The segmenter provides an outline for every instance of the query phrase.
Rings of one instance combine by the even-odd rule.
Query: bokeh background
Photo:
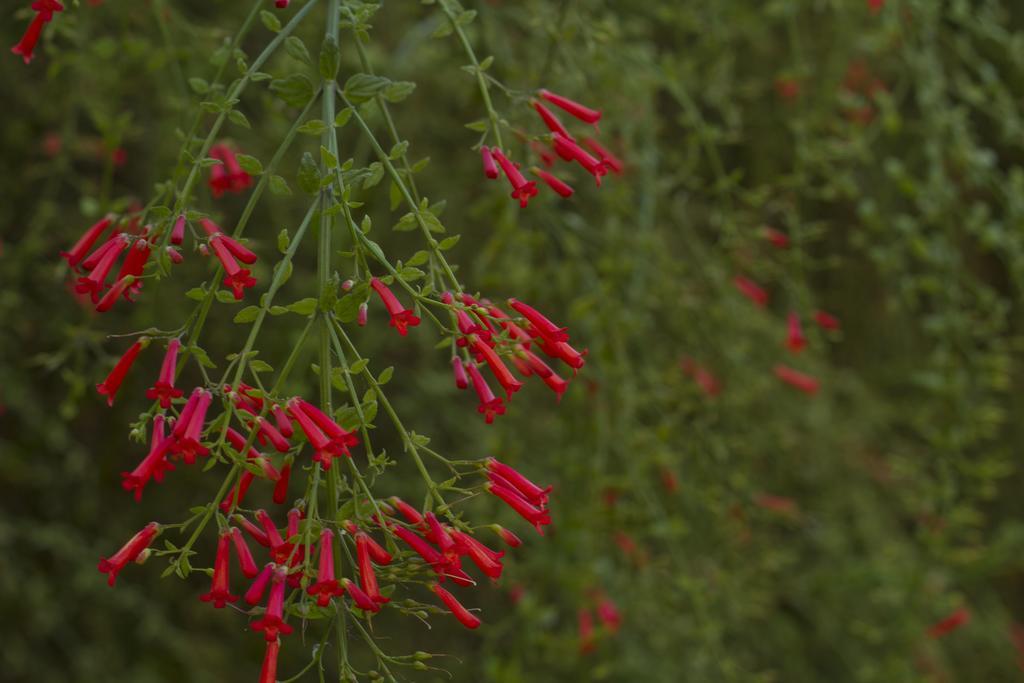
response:
[[[452,36],[433,36],[444,17],[434,5],[390,1],[376,14],[369,49],[377,72],[418,86],[393,112],[414,159],[431,158],[416,180],[425,195],[447,201],[444,221],[463,237],[452,253],[469,288],[530,301],[569,325],[589,361],[559,406],[543,387],[529,385],[490,428],[451,382],[446,355],[423,328],[399,340],[372,310],[370,326],[353,332],[378,367],[396,366],[390,392],[405,422],[452,458],[499,455],[555,488],[552,531],[542,540],[494,504],[478,508],[524,535],[500,585],[473,593],[486,626],[467,633],[452,619],[377,618],[373,630],[387,649],[446,654],[429,662],[451,672],[403,673],[410,680],[788,682],[1016,681],[1024,679],[1024,538],[1019,397],[1024,253],[1024,5],[1010,0],[575,0],[465,2],[479,14],[467,30],[479,55],[494,55],[493,76],[521,92],[547,86],[603,110],[602,135],[628,166],[598,189],[580,177],[572,200],[541,196],[522,211],[481,175],[470,124],[484,114],[461,47]],[[101,213],[140,202],[174,169],[182,129],[199,101],[186,79],[212,77],[211,55],[239,25],[250,3],[190,0],[74,2],[54,21],[29,67],[3,49],[0,126],[0,615],[0,681],[255,681],[263,648],[240,615],[198,602],[205,577],[159,579],[159,562],[129,569],[112,591],[94,565],[149,519],[179,519],[211,498],[217,485],[197,471],[185,471],[135,504],[118,483],[140,452],[127,433],[160,354],[145,356],[112,409],[93,390],[127,344],[108,335],[179,323],[192,305],[182,294],[208,276],[208,265],[194,257],[136,304],[96,317],[67,291],[68,271],[58,256]],[[249,154],[269,157],[289,125],[291,111],[264,88],[253,87],[240,104],[253,128],[230,127],[225,135]],[[277,233],[301,219],[305,199],[267,195],[248,235],[271,254]],[[408,233],[394,233],[386,189],[365,192],[376,235],[389,254],[406,258],[419,248]],[[239,305],[217,303],[206,342],[220,357],[238,348],[244,330],[230,322]],[[623,616],[618,631],[598,624],[592,643],[580,642],[579,618],[605,594]],[[261,339],[261,358],[283,358],[299,330],[298,318],[275,319]],[[283,648],[281,681],[300,671],[316,640],[296,633]],[[1,7],[3,46],[15,44],[30,17],[26,1]],[[821,389],[809,396],[779,381],[772,369],[781,362],[818,378]],[[391,492],[420,495],[414,468],[402,461],[382,481]],[[786,316],[802,316],[810,347],[798,357],[785,350]],[[523,102],[497,96],[496,106],[513,127],[538,126]],[[351,127],[344,130],[342,155],[364,165],[373,159],[369,144]],[[313,284],[314,255],[302,254],[288,290],[298,299]],[[737,275],[753,278],[771,294],[767,308],[756,307],[733,286]],[[203,209],[237,216],[244,199],[212,200],[201,191]],[[301,153],[319,149],[311,136],[300,141],[282,168],[291,182]],[[968,622],[938,638],[928,631],[952,614],[969,614]],[[817,309],[839,317],[840,331],[821,330],[810,319]],[[322,29],[319,9],[299,34],[315,47]],[[258,26],[242,47],[254,56],[272,35]],[[285,74],[302,66],[283,52],[265,70]],[[315,382],[306,359],[292,381],[297,392]],[[400,441],[381,423],[375,439],[398,455]],[[360,70],[355,52],[342,40],[343,73]],[[766,226],[788,236],[788,249],[772,245]]]

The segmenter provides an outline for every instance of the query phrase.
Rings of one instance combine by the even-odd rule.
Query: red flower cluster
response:
[[[149,239],[150,226],[139,228],[136,221],[131,221],[125,229],[115,224],[113,216],[108,215],[89,228],[69,251],[61,253],[73,271],[80,274],[73,290],[79,295],[88,295],[98,312],[107,312],[122,296],[129,301],[142,289],[141,277],[151,254],[151,247]],[[111,285],[107,283],[117,261],[126,251],[127,253]],[[102,235],[110,226],[114,226],[108,238],[97,248],[89,253]]]
[[[567,162],[576,162],[600,184],[602,177],[610,170],[618,175],[624,168],[623,162],[592,138],[584,138],[583,143],[590,151],[583,148],[551,109],[537,98],[530,103],[549,130],[552,153],[539,142],[534,141],[531,146],[544,165],[550,167],[555,163],[556,156]],[[519,170],[519,165],[508,159],[502,150],[496,147],[482,146],[481,151],[484,174],[488,179],[498,179],[500,170],[505,175],[513,189],[511,196],[519,201],[521,207],[526,207],[530,198],[538,194],[536,182],[527,180]],[[559,108],[580,121],[596,125],[601,117],[601,112],[550,91],[541,89],[538,93],[540,98]],[[551,173],[535,166],[529,170],[561,197],[570,197],[575,192],[571,186]]]
[[[253,265],[257,260],[256,254],[244,246],[234,238],[224,234],[219,226],[208,218],[201,218],[200,223],[209,236],[208,244],[226,273],[223,284],[231,289],[236,300],[241,300],[244,295],[244,289],[255,287],[256,281],[252,276],[250,270],[239,265],[239,261],[247,265]]]
[[[214,198],[220,198],[225,192],[240,193],[252,185],[252,177],[242,169],[233,150],[225,144],[221,143],[213,146],[209,151],[210,157],[222,162],[210,167],[209,187]]]
[[[583,367],[585,351],[581,353],[570,345],[568,334],[535,309],[515,299],[509,299],[509,306],[526,320],[522,327],[504,311],[486,299],[481,301],[463,292],[457,305],[452,294],[445,292],[441,300],[452,307],[457,329],[456,346],[467,350],[466,361],[454,355],[452,363],[456,387],[466,390],[471,384],[479,400],[478,410],[490,425],[495,416],[505,414],[505,402],[524,385],[506,365],[499,352],[503,352],[523,377],[538,376],[560,399],[568,387],[568,381],[560,376],[532,350],[534,345],[550,358],[563,361],[575,372]],[[484,364],[505,392],[505,399],[496,396],[479,369]]]
[[[11,49],[12,53],[22,56],[24,63],[29,64],[33,58],[36,45],[41,35],[43,27],[52,20],[54,13],[63,11],[64,7],[58,0],[35,0],[30,6],[36,13],[20,41]]]

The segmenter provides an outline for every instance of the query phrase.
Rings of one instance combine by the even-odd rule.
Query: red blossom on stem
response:
[[[138,560],[143,551],[147,549],[160,530],[160,526],[155,522],[151,522],[138,532],[119,550],[112,556],[108,558],[101,558],[98,565],[99,572],[108,574],[108,585],[113,586],[120,571],[130,562]]]
[[[573,195],[574,191],[572,187],[554,175],[537,167],[532,167],[531,172],[541,178],[551,189],[564,198],[567,198]]]
[[[615,174],[620,175],[624,169],[624,162],[619,158],[601,145],[596,139],[588,137],[584,139],[584,143],[593,153],[598,155],[603,163]]]
[[[465,367],[462,361],[457,355],[452,358],[452,365],[455,382],[457,388],[463,390],[468,388],[469,382]]]
[[[481,620],[470,612],[449,592],[438,584],[435,583],[430,586],[431,590],[435,593],[458,620],[468,629],[476,629],[481,625]]]
[[[504,414],[506,410],[501,398],[496,397],[490,387],[484,379],[474,363],[470,363],[467,368],[471,381],[473,387],[477,394],[479,402],[478,408],[478,412],[484,415],[486,424],[492,424],[495,416]]]
[[[22,56],[25,65],[30,63],[34,56],[34,51],[41,34],[44,25],[52,20],[54,12],[61,12],[64,8],[62,4],[56,0],[37,0],[31,4],[31,8],[36,11],[36,15],[31,22],[19,42],[11,48],[12,53]]]
[[[101,313],[109,311],[117,301],[124,293],[126,295],[130,288],[135,284],[136,278],[130,275],[116,281],[115,283],[99,301],[96,306],[95,310]]]
[[[482,163],[485,176],[489,179],[497,179],[499,176],[499,171],[492,153],[490,149],[486,146],[482,146],[481,151]]]
[[[113,216],[107,215],[88,229],[68,252],[61,252],[61,256],[66,259],[69,267],[74,268],[81,262],[87,252],[91,249],[102,234],[113,223]]]
[[[473,351],[486,362],[491,371],[506,392],[508,397],[522,388],[523,384],[510,371],[498,355],[495,350],[485,343],[477,335],[470,335],[469,341]]]
[[[251,623],[250,627],[255,631],[262,631],[267,642],[273,642],[277,640],[279,635],[287,635],[293,632],[293,628],[284,622],[283,613],[287,574],[283,567],[275,567],[270,575],[271,587],[266,611],[262,618]]]
[[[553,112],[540,102],[532,99],[531,104],[537,113],[551,132],[559,134],[570,140],[574,140],[573,137]]]
[[[113,237],[82,262],[81,267],[85,269],[91,269],[89,275],[80,277],[74,291],[80,294],[88,293],[95,304],[100,300],[99,292],[104,288],[106,279],[109,275],[116,261],[124,250],[129,246],[130,238],[122,234]]]
[[[838,318],[822,310],[816,310],[813,316],[817,324],[823,329],[829,331],[836,331],[840,329],[840,322]]]
[[[380,605],[377,603],[360,588],[348,579],[341,579],[345,590],[358,608],[367,611],[377,613],[380,609]]]
[[[236,300],[242,300],[245,288],[253,288],[256,284],[256,280],[251,275],[251,270],[239,266],[238,261],[248,264],[254,263],[257,259],[256,255],[242,245],[236,240],[223,234],[218,226],[208,219],[204,218],[201,223],[205,230],[210,234],[209,245],[220,262],[226,274],[223,284],[231,289]]]
[[[515,489],[490,481],[485,484],[485,489],[503,501],[525,520],[532,524],[539,534],[544,535],[542,527],[551,523],[549,511],[535,506],[528,501]]]
[[[293,461],[290,455],[280,470],[280,474],[273,491],[273,501],[277,504],[283,504],[287,498],[287,493]]]
[[[334,533],[329,529],[324,529],[321,533],[319,547],[319,560],[317,580],[306,589],[308,594],[316,597],[317,605],[325,608],[333,597],[341,596],[344,591],[335,574],[332,542]]]
[[[134,497],[137,502],[141,500],[143,489],[150,479],[161,482],[165,472],[176,468],[167,460],[167,453],[173,442],[173,438],[164,438],[165,417],[161,413],[154,417],[153,431],[150,450],[148,454],[132,472],[122,472],[122,487],[126,490],[134,490]]]
[[[501,150],[496,147],[490,150],[494,158],[500,166],[510,184],[513,188],[511,195],[512,198],[519,200],[521,208],[525,208],[528,204],[530,198],[537,195],[538,191],[536,187],[536,182],[532,181],[527,181],[518,168],[517,165],[507,158]]]
[[[230,558],[231,536],[230,531],[224,531],[219,537],[212,580],[211,590],[207,593],[200,596],[200,600],[206,602],[212,602],[215,608],[222,608],[228,603],[235,603],[239,596],[230,594]]]
[[[146,396],[151,400],[158,400],[162,409],[169,409],[172,399],[183,397],[183,391],[174,387],[178,353],[181,345],[180,340],[175,338],[169,342],[158,379],[154,386],[147,390]]]
[[[596,158],[573,141],[555,132],[552,136],[555,150],[566,161],[574,160],[593,176],[597,185],[600,186],[602,176],[607,174],[608,166],[605,162]]]
[[[786,345],[789,350],[795,354],[800,353],[807,345],[807,340],[803,332],[799,315],[795,312],[790,312],[787,319],[787,334]]]
[[[936,639],[940,638],[966,625],[970,622],[972,616],[970,610],[966,607],[960,607],[948,616],[937,622],[930,627],[927,632],[929,638]]]
[[[378,295],[391,317],[390,325],[396,329],[401,336],[406,336],[408,327],[419,326],[420,318],[415,315],[411,309],[406,309],[397,298],[386,284],[374,276],[370,281],[370,285]]]
[[[508,300],[509,306],[515,310],[529,322],[531,327],[531,332],[552,344],[556,344],[560,342],[566,342],[570,339],[565,327],[559,327],[534,308],[513,298]]]
[[[206,414],[212,402],[212,393],[198,387],[193,392],[182,411],[172,432],[175,442],[170,451],[183,458],[186,464],[193,464],[197,456],[208,456],[209,451],[201,442],[201,437],[205,424]]]
[[[226,192],[240,193],[249,187],[252,181],[251,176],[242,169],[233,150],[224,144],[213,145],[209,153],[211,158],[217,159],[222,162],[211,167],[209,185],[214,198],[219,198]]]
[[[768,293],[756,283],[747,277],[741,276],[736,276],[733,280],[734,285],[740,293],[759,307],[764,307],[768,304],[769,297]]]
[[[510,547],[519,547],[522,543],[521,539],[513,532],[497,524],[493,524],[489,527],[496,532],[506,545]]]
[[[541,97],[570,114],[572,116],[586,123],[595,124],[599,121],[602,115],[600,111],[585,106],[575,101],[552,92],[546,89],[542,89],[538,93]]]
[[[170,239],[171,244],[177,245],[181,245],[184,241],[186,222],[186,216],[183,214],[177,218],[172,228]]]
[[[546,507],[548,500],[548,495],[554,487],[550,485],[545,488],[540,487],[528,479],[515,469],[491,457],[486,460],[486,469],[489,474],[494,474],[505,480],[528,501],[540,507]]]
[[[274,573],[276,566],[273,562],[267,563],[259,573],[244,595],[244,601],[250,605],[256,605],[261,601],[266,589]]]
[[[419,511],[414,508],[403,500],[396,496],[394,496],[389,499],[392,504],[406,520],[410,524],[416,526],[422,526],[424,521],[422,516]]]
[[[276,683],[277,679],[276,675],[277,669],[280,646],[280,640],[276,639],[267,643],[265,654],[262,665],[260,674],[259,683]],[[286,3],[288,0],[280,0]]]
[[[460,531],[453,529],[450,533],[455,542],[458,553],[469,557],[482,573],[492,579],[499,579],[504,567],[499,560],[505,553],[492,550],[473,537]]]
[[[771,244],[778,249],[787,249],[790,244],[790,239],[786,234],[770,226],[762,226],[762,233],[765,239]]]
[[[131,368],[141,350],[148,345],[148,339],[144,337],[134,343],[122,356],[102,383],[96,384],[96,389],[99,394],[107,396],[108,406],[112,406],[116,395],[125,377]]]
[[[819,388],[819,383],[817,379],[810,375],[803,373],[784,365],[777,365],[774,369],[774,373],[780,380],[801,391],[810,395],[815,394]]]
[[[592,652],[595,648],[594,626],[592,615],[589,609],[585,608],[579,608],[578,616],[579,651],[584,654]]]
[[[381,595],[373,566],[373,552],[370,545],[371,541],[365,533],[356,534],[356,547],[360,581],[361,587],[370,599],[379,604],[387,603],[391,599]]]
[[[234,546],[240,569],[245,577],[250,579],[256,577],[260,571],[259,567],[256,565],[251,551],[240,530],[236,527],[231,527],[229,532]]]

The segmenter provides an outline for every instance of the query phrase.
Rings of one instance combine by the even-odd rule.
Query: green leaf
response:
[[[251,128],[251,125],[246,116],[240,110],[234,109],[228,115],[228,117],[231,122],[246,128]]]
[[[394,372],[394,366],[389,366],[382,371],[378,377],[377,381],[379,385],[383,385],[388,383],[392,377]]]
[[[322,78],[326,81],[332,81],[336,78],[340,64],[340,54],[337,42],[334,37],[329,35],[325,39],[321,47],[319,58],[319,71]]]
[[[279,233],[277,239],[277,247],[279,251],[283,254],[286,252],[290,243],[290,237],[287,229],[282,229]]]
[[[249,362],[249,367],[255,372],[273,372],[274,368],[266,362],[259,359],[254,359]]]
[[[342,127],[346,125],[351,118],[354,112],[353,108],[349,107],[345,107],[335,116],[334,125],[337,127]]]
[[[293,194],[285,179],[279,175],[272,175],[269,180],[269,187],[271,192],[276,195],[283,195],[285,196]]]
[[[310,54],[303,41],[299,38],[295,36],[289,36],[285,41],[285,46],[287,54],[292,57],[309,65],[312,65]]]
[[[345,96],[350,100],[357,103],[367,101],[377,94],[381,92],[391,83],[390,79],[374,75],[359,73],[350,77],[346,82],[344,88]]]
[[[233,322],[238,323],[250,323],[256,320],[261,309],[257,306],[250,305],[239,311],[234,317]]]
[[[315,135],[320,135],[327,130],[328,126],[321,119],[312,119],[305,122],[298,127],[297,131],[304,134]]]
[[[429,259],[429,252],[423,250],[419,250],[406,262],[406,266],[417,266],[425,264]]]
[[[439,250],[446,250],[450,249],[456,245],[460,239],[460,235],[452,235],[440,241],[439,246]]]
[[[301,315],[309,315],[316,311],[318,304],[318,300],[312,297],[308,297],[285,306],[291,312]]]
[[[192,354],[201,365],[209,369],[214,369],[216,366],[209,357],[205,350],[197,346],[191,346],[189,349]]]
[[[185,296],[190,299],[198,301],[203,299],[206,295],[206,291],[200,287],[196,287],[189,290],[185,293]]]
[[[276,33],[281,30],[281,23],[275,14],[266,10],[262,10],[260,13],[260,17],[263,24],[269,31]]]
[[[196,94],[203,95],[209,92],[210,88],[209,83],[204,79],[197,77],[188,78],[188,83],[190,87]]]
[[[256,158],[252,156],[244,154],[236,154],[236,158],[241,168],[247,173],[251,175],[259,175],[263,173],[263,167],[260,161]]]
[[[388,102],[397,103],[403,101],[412,94],[416,87],[415,83],[407,81],[397,81],[390,84],[384,88],[381,94]]]
[[[368,359],[363,358],[353,362],[350,366],[349,371],[353,374],[357,374],[363,372],[369,363]]]
[[[337,168],[339,164],[337,157],[325,147],[321,145],[320,149],[321,161],[324,167],[328,170],[332,170]]]
[[[312,81],[306,76],[302,74],[293,74],[283,79],[276,79],[271,82],[270,88],[281,100],[294,107],[304,107],[314,95],[314,87]]]

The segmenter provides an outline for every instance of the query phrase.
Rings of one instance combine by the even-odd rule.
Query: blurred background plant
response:
[[[477,591],[485,626],[466,633],[452,620],[377,619],[374,633],[395,648],[448,654],[430,661],[461,681],[1009,681],[1021,679],[1024,558],[1018,425],[1024,252],[1024,7],[1008,1],[857,0],[688,2],[493,0],[477,4],[466,34],[497,79],[523,90],[547,86],[603,109],[602,134],[627,167],[597,192],[583,180],[569,201],[542,195],[522,210],[482,177],[471,124],[484,116],[474,78],[459,70],[467,58],[436,6],[390,2],[374,17],[370,57],[377,72],[418,86],[394,112],[414,159],[431,158],[416,180],[426,196],[446,199],[445,221],[464,236],[452,252],[465,280],[485,291],[509,293],[557,312],[589,353],[587,366],[559,406],[543,387],[527,386],[495,425],[486,426],[452,386],[449,368],[424,334],[399,342],[382,324],[358,330],[365,346],[398,368],[391,389],[398,411],[442,449],[474,457],[498,453],[554,485],[552,531],[514,551],[501,588]],[[5,499],[0,529],[3,680],[251,681],[262,649],[236,616],[211,610],[195,598],[203,577],[159,580],[160,564],[145,564],[110,591],[94,564],[143,523],[210,500],[196,472],[136,503],[118,489],[119,475],[139,454],[124,436],[140,408],[127,400],[109,409],[93,390],[124,346],[106,335],[181,320],[191,304],[181,295],[204,276],[195,264],[147,291],[147,305],[120,308],[99,323],[66,289],[66,268],[58,256],[97,215],[146,200],[176,162],[179,136],[198,100],[188,79],[212,77],[211,54],[234,32],[246,10],[226,2],[109,0],[70,6],[50,25],[31,66],[11,54],[0,62],[5,92],[0,193],[0,473]],[[260,90],[244,103],[252,127],[228,132],[247,152],[266,159],[291,125],[278,100]],[[250,238],[266,246],[303,215],[302,201],[279,195],[262,203]],[[206,343],[225,353],[238,346],[237,304],[216,303]],[[299,672],[316,642],[297,634],[282,655],[281,681]],[[7,46],[17,42],[30,14],[10,6],[2,33]],[[340,154],[367,165],[374,153],[364,139],[347,133]],[[779,380],[778,365],[813,376],[819,387],[809,394]],[[808,347],[797,355],[786,347],[789,313],[798,314]],[[385,476],[396,492],[418,491],[413,469],[401,465]],[[530,114],[499,95],[494,106],[515,127]],[[291,287],[314,286],[314,262],[298,263]],[[737,290],[737,276],[763,288],[763,307]],[[294,335],[265,340],[263,354],[282,357]],[[368,209],[381,226],[395,222],[387,200]],[[343,42],[342,74],[360,70],[357,54]],[[380,428],[375,440],[399,454],[398,436]],[[245,49],[255,54],[270,34],[254,31]],[[139,373],[125,387],[140,394],[151,373]],[[296,57],[282,53],[267,68],[286,70]],[[405,254],[402,232],[380,242]],[[404,675],[415,680],[450,680],[430,672]]]

